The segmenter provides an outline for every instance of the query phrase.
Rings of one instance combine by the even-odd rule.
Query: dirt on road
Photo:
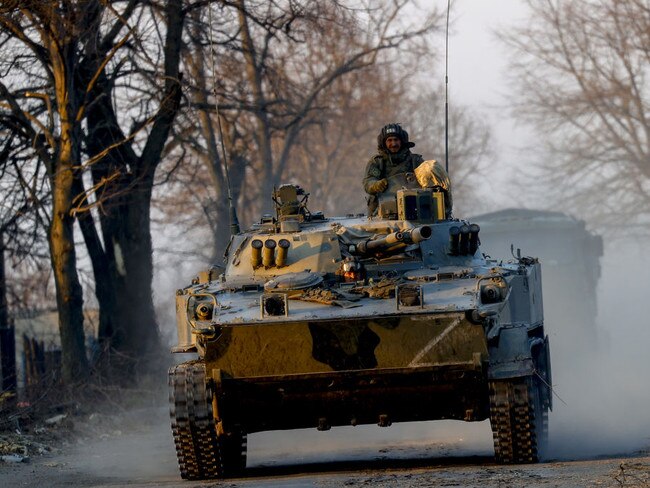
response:
[[[154,486],[177,487],[330,487],[353,486],[402,487],[448,486],[461,487],[650,487],[650,452],[636,452],[578,460],[566,458],[533,465],[503,466],[494,464],[490,430],[488,422],[472,424],[448,421],[397,425],[384,429],[372,426],[337,428],[328,432],[302,431],[261,433],[249,436],[248,468],[245,477],[220,481],[187,482],[180,479],[166,412],[161,408],[108,419],[95,418],[74,427],[77,432],[72,443],[59,445],[59,451],[32,456],[28,463],[0,462],[0,486],[97,487],[111,486],[148,487]]]

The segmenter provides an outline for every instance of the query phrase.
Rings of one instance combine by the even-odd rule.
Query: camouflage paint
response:
[[[219,337],[207,345],[206,356],[208,370],[218,369],[231,378],[244,378],[344,371],[404,368],[472,362],[478,352],[483,360],[487,360],[487,346],[483,328],[466,321],[464,312],[415,316],[407,316],[366,320],[309,321],[261,325],[257,326],[246,325],[222,328]]]

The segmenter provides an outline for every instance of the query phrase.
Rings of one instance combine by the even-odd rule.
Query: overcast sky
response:
[[[532,142],[529,130],[515,124],[509,115],[508,102],[509,87],[507,73],[509,50],[496,38],[495,31],[514,25],[526,18],[527,6],[522,0],[453,0],[449,46],[449,78],[450,110],[453,111],[455,105],[462,105],[489,122],[492,130],[495,153],[495,159],[490,164],[489,179],[486,183],[497,207],[522,206],[533,207],[537,203],[529,200],[529,193],[509,188],[509,182],[514,170],[534,163],[522,154],[522,147]],[[446,0],[438,1],[446,9]]]
[[[450,33],[449,56],[450,91],[453,98],[462,100],[465,104],[482,108],[487,108],[500,101],[506,92],[505,79],[508,51],[495,36],[493,30],[515,24],[517,20],[525,18],[527,10],[525,3],[520,0],[454,0],[452,10],[452,24]]]

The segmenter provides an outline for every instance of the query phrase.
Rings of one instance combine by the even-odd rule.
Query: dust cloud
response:
[[[617,241],[607,242],[601,259],[602,273],[597,289],[598,311],[595,324],[565,323],[546,323],[552,349],[553,379],[556,392],[566,404],[555,398],[553,411],[550,417],[550,456],[558,458],[576,458],[627,453],[650,448],[650,366],[647,358],[650,345],[650,325],[647,312],[647,276],[650,266],[641,243]],[[554,316],[568,315],[576,304],[561,301],[557,303],[545,303],[545,309],[555,306],[560,313]]]
[[[132,482],[153,479],[176,479],[178,475],[176,456],[169,426],[169,414],[166,405],[158,408],[130,411],[121,414],[118,430],[108,431],[97,439],[80,443],[69,461],[70,467],[78,471],[106,481],[127,479]]]

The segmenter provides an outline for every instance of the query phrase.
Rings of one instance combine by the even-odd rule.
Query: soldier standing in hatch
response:
[[[408,134],[398,123],[392,123],[383,127],[377,139],[378,145],[378,154],[372,157],[367,165],[363,182],[364,188],[367,194],[368,212],[369,217],[376,214],[378,205],[378,196],[389,188],[388,178],[401,173],[412,172],[423,160],[421,155],[411,153],[410,148],[414,147],[415,143],[408,141]]]

